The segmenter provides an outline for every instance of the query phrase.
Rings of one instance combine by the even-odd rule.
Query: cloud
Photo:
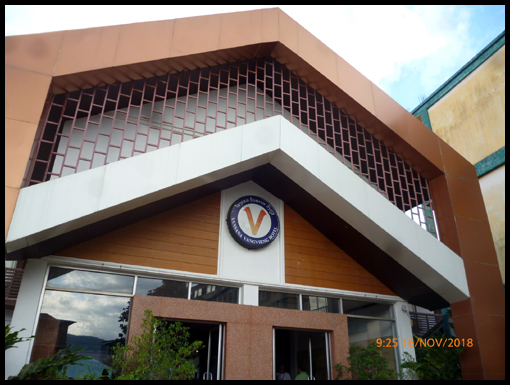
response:
[[[431,93],[477,53],[474,43],[476,27],[484,11],[491,13],[487,6],[429,5],[406,6],[400,5],[279,5],[280,8],[369,79],[397,100],[416,99],[418,95]],[[27,33],[139,22],[153,20],[172,19],[200,15],[233,12],[272,6],[152,6],[71,6],[47,6],[6,6],[6,35],[15,27],[18,33]],[[407,95],[403,87],[397,83],[405,78]],[[399,88],[400,93],[394,94],[395,88]]]
[[[120,7],[116,5],[5,5],[5,36],[78,29],[114,25],[126,24],[158,20],[173,19],[196,16],[242,11],[262,8],[268,6],[244,5],[203,5],[199,6],[183,5],[124,5]]]
[[[414,64],[420,71],[421,84],[428,93],[432,92],[452,75],[455,70],[459,68],[475,55],[476,53],[472,46],[472,40],[469,34],[470,26],[470,21],[472,16],[469,10],[455,6],[446,6],[436,7],[429,6],[419,9],[421,18],[428,21],[427,32],[419,41],[424,48],[425,54],[420,62],[411,62],[408,64]],[[427,39],[435,39],[437,44],[427,44]]]
[[[48,282],[48,286],[55,288],[68,288],[76,290],[92,290],[102,292],[132,294],[134,282],[134,277],[125,275],[101,273],[61,268],[52,268]]]
[[[68,332],[70,334],[85,336],[92,336],[107,340],[111,340],[117,338],[120,331],[118,320],[124,308],[126,308],[129,298],[112,296],[64,292],[46,290],[41,313],[46,313],[57,319],[73,321],[76,322],[69,327]]]
[[[469,10],[454,5],[414,6],[390,5],[338,6],[282,6],[282,9],[374,83],[383,88],[388,87],[399,80],[404,69],[408,70],[414,66],[422,73],[422,83],[427,84],[429,79],[438,77],[445,68],[451,68],[460,60],[470,59],[465,53],[469,46],[469,30],[471,15]]]

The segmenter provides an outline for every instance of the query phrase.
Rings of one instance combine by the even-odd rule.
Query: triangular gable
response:
[[[393,292],[340,248],[325,236],[289,206],[285,205],[284,213],[285,233],[285,279],[286,283],[351,291],[366,292],[387,295],[396,295]]]
[[[186,272],[217,275],[220,210],[220,193],[215,193],[184,205],[63,250],[55,254],[60,256],[128,265],[134,265]],[[327,238],[287,205],[284,210],[285,258],[285,283],[352,291],[389,295],[395,294],[335,244]]]

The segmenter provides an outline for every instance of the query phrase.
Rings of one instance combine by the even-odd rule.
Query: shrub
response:
[[[13,329],[9,325],[5,325],[5,350],[7,350],[11,348],[17,348],[14,344],[28,341],[36,336],[32,336],[25,339],[18,337],[18,333],[19,333],[25,330],[24,328],[18,331],[12,332],[11,330]]]
[[[375,342],[368,345],[367,348],[363,349],[357,345],[351,345],[349,348],[348,367],[339,363],[333,366],[337,373],[336,379],[379,380],[391,380],[397,378],[397,373],[392,369],[388,369],[388,361],[380,352],[381,347],[378,347]]]
[[[47,359],[40,359],[35,362],[32,362],[24,365],[18,375],[14,376],[9,376],[8,380],[27,380],[46,379],[50,380],[65,379],[69,379],[66,375],[66,366],[69,365],[74,364],[78,361],[85,360],[89,360],[92,358],[88,357],[78,356],[78,353],[84,349],[84,348],[72,350],[72,345],[70,345],[64,349],[59,350],[55,355]]]
[[[143,332],[141,336],[133,336],[130,345],[123,346],[119,343],[114,349],[113,359],[114,379],[128,380],[180,380],[193,378],[196,370],[193,363],[186,358],[203,345],[201,341],[189,343],[189,330],[179,322],[166,322],[155,318],[151,310],[146,310],[142,325]]]
[[[451,346],[442,346],[442,343],[437,343],[432,346],[423,345],[416,348],[416,361],[408,354],[404,356],[404,361],[400,366],[401,369],[411,369],[419,379],[426,380],[461,380],[462,376],[459,358],[459,353],[463,351],[464,347],[459,343],[459,347]],[[435,339],[442,341],[446,338],[444,334]],[[419,338],[415,336],[415,339]]]
[[[79,361],[90,360],[93,358],[78,355],[84,348],[72,350],[72,344],[63,349],[59,350],[54,356],[46,359],[39,359],[38,361],[25,364],[16,376],[9,376],[7,380],[35,380],[39,379],[50,380],[65,380],[69,379],[66,374],[66,366],[75,364]],[[10,325],[5,325],[5,350],[12,348],[17,348],[14,344],[28,341],[36,336],[31,336],[25,339],[18,337],[18,333],[26,329],[13,332]],[[78,379],[96,379],[89,369],[89,374]]]

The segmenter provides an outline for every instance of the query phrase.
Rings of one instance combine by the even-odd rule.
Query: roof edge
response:
[[[235,60],[268,54],[272,56],[283,64],[292,63],[291,69],[340,108],[405,160],[427,179],[431,180],[441,175],[444,169],[441,158],[436,156],[439,151],[438,145],[432,140],[423,140],[428,136],[420,133],[427,128],[411,120],[413,116],[363,75],[279,8],[265,9],[142,23],[61,32],[66,35],[51,42],[51,53],[45,59],[44,69],[53,79],[52,93],[57,88],[66,89],[66,85],[81,88],[95,86],[98,81],[119,81],[111,73],[119,70],[127,80],[134,76],[158,74],[163,70],[159,66],[162,62],[170,60],[178,68],[185,69],[212,61]],[[38,61],[29,51],[34,42],[30,35],[22,36],[6,57],[6,65],[22,66],[26,70],[37,71]],[[164,32],[169,38],[154,42],[153,36]],[[203,37],[190,40],[190,35]],[[429,148],[434,148],[432,155]]]

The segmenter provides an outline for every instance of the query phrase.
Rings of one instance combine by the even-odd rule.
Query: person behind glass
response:
[[[298,373],[299,373],[295,378],[295,380],[308,380],[308,375],[305,371],[305,367],[306,368],[304,364],[299,364],[298,367]]]
[[[286,371],[285,365],[282,363],[280,363],[279,368],[279,372],[276,379],[279,380],[291,380],[290,374],[287,372]]]

